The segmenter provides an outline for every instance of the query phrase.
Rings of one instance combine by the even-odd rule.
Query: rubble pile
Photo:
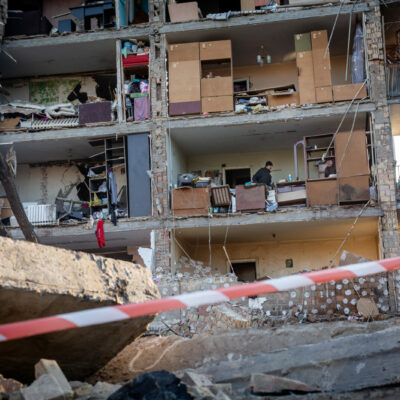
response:
[[[400,332],[400,320],[394,317],[392,320],[368,323],[342,322],[311,324],[266,330],[244,330],[229,334],[211,335],[190,339],[152,338],[159,343],[154,345],[144,338],[132,343],[131,354],[139,355],[128,363],[123,361],[120,354],[114,361],[114,365],[108,365],[108,377],[105,370],[88,381],[68,381],[56,361],[43,359],[34,366],[35,380],[27,386],[13,380],[0,377],[0,400],[57,400],[61,399],[96,400],[187,400],[299,399],[345,400],[350,399],[394,399],[400,396],[400,381],[396,365],[400,349],[397,338]],[[137,368],[136,375],[127,373],[132,366]],[[162,341],[170,341],[166,349]],[[160,361],[164,354],[169,360]]]
[[[369,315],[363,314],[363,305],[368,304],[368,309],[373,310],[371,317],[378,318],[386,318],[389,314],[389,291],[387,274],[383,273],[376,275],[330,282],[297,289],[249,298],[244,298],[230,301],[221,305],[215,305],[195,307],[160,314],[150,325],[150,333],[164,335],[176,333],[188,338],[200,333],[216,333],[244,328],[260,328],[291,323],[344,319],[353,320],[362,320]],[[224,275],[201,262],[182,256],[179,260],[175,273],[166,272],[162,267],[157,268],[153,274],[153,279],[157,285],[162,297],[167,297],[202,290],[212,290],[218,288],[241,284],[234,273]],[[343,264],[363,261],[360,257],[352,255],[353,259],[346,260],[352,253],[344,252]],[[400,273],[395,277],[400,283]]]

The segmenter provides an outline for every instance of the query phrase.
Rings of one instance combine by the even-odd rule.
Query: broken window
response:
[[[244,282],[251,282],[256,280],[256,262],[254,261],[243,261],[241,262],[232,262],[232,268],[239,281]]]

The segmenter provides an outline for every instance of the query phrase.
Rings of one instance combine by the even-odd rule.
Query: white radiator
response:
[[[52,225],[56,223],[56,206],[51,204],[47,204],[45,205],[34,205],[28,206],[25,210],[27,217],[32,224],[33,225]]]
[[[32,205],[32,203],[24,203],[23,206],[28,219],[34,226],[52,225],[56,224],[56,205],[52,204],[38,205]],[[14,216],[10,219],[10,224],[13,226],[19,226]]]

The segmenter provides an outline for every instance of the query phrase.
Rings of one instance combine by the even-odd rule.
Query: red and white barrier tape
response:
[[[97,308],[92,309],[25,321],[0,325],[0,341],[6,341],[69,329],[113,322],[157,313],[198,306],[225,302],[233,299],[289,290],[327,282],[370,275],[400,269],[400,257],[373,262],[369,262],[322,270],[288,276],[284,277],[212,290],[194,292],[145,302]]]

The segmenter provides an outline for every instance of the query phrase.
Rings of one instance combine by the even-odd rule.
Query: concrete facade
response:
[[[49,131],[31,132],[4,132],[0,134],[0,144],[15,143],[26,145],[32,143],[45,142],[55,146],[64,140],[83,139],[140,133],[148,133],[151,141],[151,170],[152,216],[143,220],[121,221],[116,228],[106,223],[106,234],[114,234],[137,230],[154,230],[154,267],[161,267],[166,271],[174,270],[173,251],[175,234],[180,229],[216,228],[231,225],[244,226],[268,225],[285,223],[301,223],[305,226],[313,221],[324,221],[329,224],[336,219],[348,219],[349,223],[334,240],[335,245],[340,243],[358,214],[362,212],[362,218],[374,218],[378,223],[379,236],[371,246],[379,257],[387,258],[400,255],[391,126],[386,89],[385,62],[385,46],[380,8],[378,2],[338,5],[290,8],[285,12],[280,10],[270,13],[236,17],[225,21],[204,20],[175,23],[166,22],[166,5],[164,1],[154,0],[149,2],[149,23],[101,32],[74,33],[63,36],[5,40],[4,47],[10,51],[24,50],[29,47],[46,50],[52,46],[71,45],[121,40],[146,37],[150,45],[150,70],[149,83],[151,95],[151,120],[129,123],[121,122],[116,124]],[[304,31],[307,31],[307,24],[324,17],[334,18],[339,10],[344,16],[354,12],[363,17],[365,37],[369,99],[349,108],[349,115],[357,111],[371,117],[370,129],[374,140],[375,162],[374,176],[378,193],[378,206],[368,207],[363,211],[358,205],[351,208],[336,206],[317,209],[299,209],[276,214],[232,216],[229,220],[225,217],[175,218],[171,216],[168,174],[171,163],[168,147],[171,129],[205,129],[242,127],[244,131],[253,126],[264,126],[266,131],[273,129],[274,124],[299,123],[307,124],[314,119],[335,118],[339,121],[348,108],[348,103],[325,104],[308,107],[284,108],[253,115],[231,113],[175,117],[169,117],[168,108],[167,44],[171,35],[185,34],[202,37],[207,30],[213,34],[221,32],[227,37],[227,30],[235,31],[249,27],[261,27],[279,23],[286,24],[300,20],[304,21]],[[65,228],[62,233],[57,227],[45,230],[37,229],[44,236],[55,238],[67,233],[76,237],[87,234],[81,226]],[[395,282],[389,278],[392,310],[396,308]],[[245,233],[240,246],[245,247],[246,239]],[[200,245],[206,254],[208,243]],[[13,232],[14,237],[18,237],[19,232]],[[373,257],[370,253],[360,255]],[[344,64],[343,56],[339,64]],[[188,165],[196,165],[194,160]],[[120,69],[117,64],[117,74]],[[351,250],[357,252],[357,247]]]

